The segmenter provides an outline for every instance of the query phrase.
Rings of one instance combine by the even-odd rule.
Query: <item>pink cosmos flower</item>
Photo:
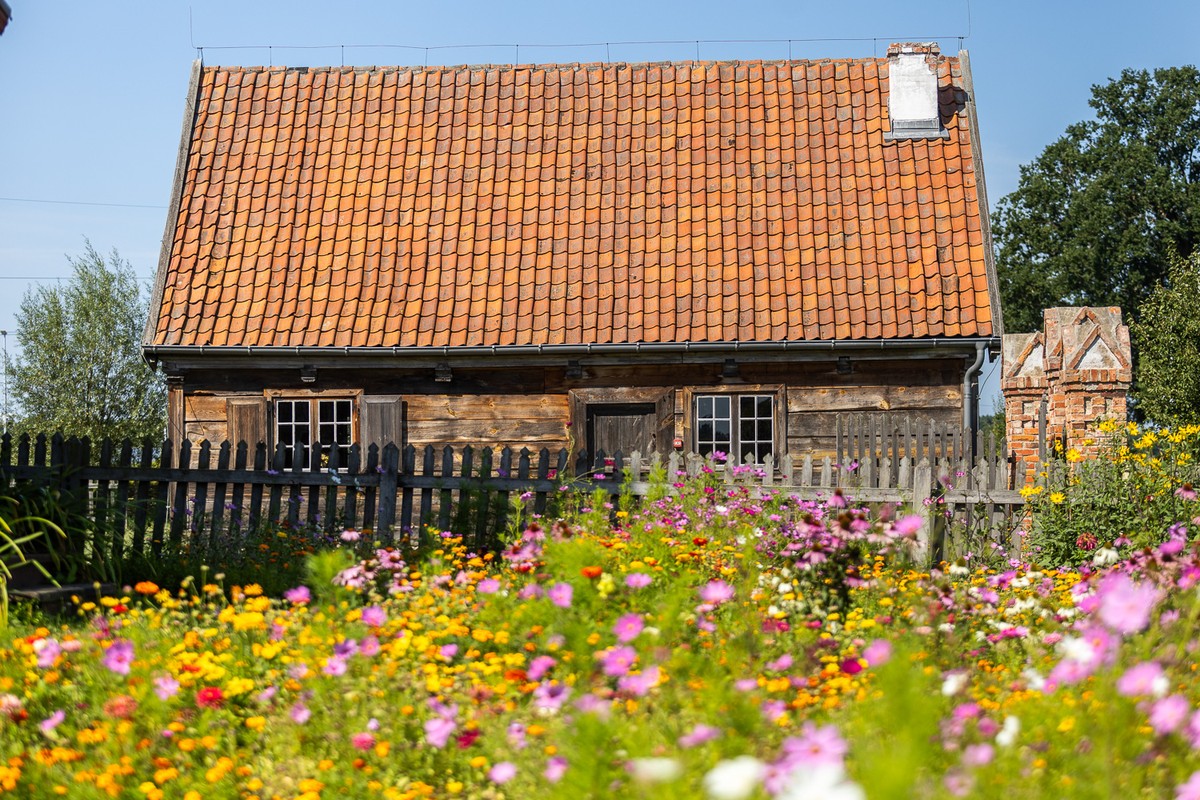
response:
[[[303,585],[288,590],[284,592],[284,598],[293,605],[301,605],[309,603],[312,598],[311,592],[308,587]]]
[[[361,619],[364,624],[373,627],[380,627],[386,624],[388,619],[386,612],[379,606],[374,605],[365,607],[362,611]]]
[[[450,737],[456,729],[456,724],[454,720],[441,717],[436,717],[425,721],[423,725],[426,743],[435,748],[440,749],[445,747]]]
[[[37,656],[37,666],[42,669],[47,669],[53,666],[59,655],[64,651],[56,640],[52,638],[45,638],[37,641],[33,646]]]
[[[52,731],[65,720],[67,714],[62,710],[56,710],[51,716],[39,723],[39,728],[44,734],[48,734]]]
[[[627,674],[637,658],[637,653],[635,649],[627,645],[611,648],[601,659],[603,674],[613,677]]]
[[[644,623],[641,616],[635,613],[631,613],[623,616],[618,619],[614,625],[614,633],[618,641],[624,643],[632,641],[640,634],[644,627]]]
[[[1200,771],[1192,773],[1187,782],[1176,787],[1175,792],[1175,800],[1200,800]]]
[[[171,675],[163,675],[154,678],[155,694],[159,699],[165,701],[174,696],[179,692],[180,684]]]
[[[652,583],[652,577],[643,573],[631,573],[626,576],[624,583],[627,587],[635,589],[644,588]]]
[[[833,724],[819,727],[811,722],[805,722],[799,736],[786,738],[782,744],[783,759],[794,765],[817,766],[836,765],[841,766],[849,747]]]
[[[355,733],[351,738],[352,747],[361,751],[368,751],[372,749],[377,741],[372,733],[366,732]]]
[[[494,578],[487,578],[477,583],[476,591],[482,594],[494,594],[500,589],[500,582]]]
[[[556,606],[563,608],[568,608],[572,606],[573,588],[571,584],[559,582],[555,584],[548,590],[547,594],[552,603]]]
[[[994,748],[989,743],[979,743],[967,746],[964,751],[963,758],[964,765],[972,767],[980,767],[985,766],[991,762],[994,756]]]
[[[1169,687],[1169,682],[1161,666],[1155,660],[1138,664],[1130,668],[1117,680],[1116,687],[1119,694],[1129,697],[1149,695],[1161,697]]]
[[[902,538],[911,538],[919,531],[924,523],[923,517],[919,515],[913,514],[899,518],[893,525],[892,532]]]
[[[706,603],[717,605],[731,600],[734,596],[734,588],[724,581],[717,579],[707,583],[699,589],[700,598]]]
[[[639,697],[644,696],[657,684],[660,677],[660,669],[656,666],[652,666],[636,674],[628,674],[619,678],[618,687],[622,692]]]
[[[541,683],[532,693],[533,704],[538,710],[546,712],[555,712],[559,710],[569,697],[571,689],[560,682]]]
[[[311,717],[311,711],[302,702],[298,702],[290,709],[290,717],[296,724],[301,725],[305,724]]]
[[[889,640],[883,639],[874,640],[874,641],[863,650],[862,657],[867,662],[870,667],[878,667],[890,660],[892,652],[892,646]]]
[[[553,657],[544,655],[535,657],[531,662],[527,674],[528,679],[532,681],[539,681],[543,677],[554,667],[557,662]]]
[[[700,723],[694,726],[692,730],[680,737],[678,741],[679,746],[683,748],[689,748],[694,747],[715,739],[721,735],[721,730],[713,726]]]
[[[345,658],[336,655],[330,656],[322,670],[325,675],[336,677],[346,674],[347,669],[347,664]]]
[[[554,756],[548,760],[546,767],[543,774],[547,781],[551,783],[556,783],[560,781],[565,773],[568,766],[567,760],[560,756]]]
[[[1122,573],[1111,573],[1100,582],[1097,591],[1099,602],[1098,614],[1101,621],[1115,632],[1127,635],[1135,633],[1145,628],[1149,622],[1154,608],[1161,596],[1159,590],[1148,583],[1136,583],[1129,576]]]
[[[1161,699],[1153,703],[1150,709],[1149,716],[1150,724],[1157,734],[1162,735],[1179,730],[1187,721],[1192,710],[1190,702],[1182,695],[1174,694]]]
[[[112,672],[123,675],[129,675],[134,658],[134,644],[127,640],[115,639],[105,652],[101,663]]]
[[[516,776],[517,772],[517,766],[511,762],[503,761],[494,765],[488,772],[488,777],[493,783],[500,784],[506,783]]]

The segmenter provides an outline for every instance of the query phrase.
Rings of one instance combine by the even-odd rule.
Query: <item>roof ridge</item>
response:
[[[428,71],[538,70],[559,71],[571,69],[588,70],[615,68],[723,66],[771,66],[784,65],[793,66],[819,64],[887,63],[888,59],[885,55],[859,58],[765,59],[695,59],[676,61],[551,62],[545,63],[495,64],[489,63],[446,65],[355,65],[344,66],[226,65],[204,65],[205,70],[253,72],[328,72],[345,73],[411,71],[423,72]],[[937,56],[940,60],[957,61],[959,57],[944,54]]]

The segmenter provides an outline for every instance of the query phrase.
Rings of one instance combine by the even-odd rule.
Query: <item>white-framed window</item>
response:
[[[774,453],[775,423],[775,397],[770,394],[695,394],[694,399],[694,426],[696,451],[704,457],[716,452],[725,453],[731,462],[743,463],[749,455],[754,463],[761,463],[766,456]]]
[[[324,448],[334,444],[348,448],[354,441],[354,400],[347,398],[312,397],[308,398],[276,398],[275,403],[275,441],[286,448],[285,467],[292,468],[295,464],[294,458],[295,448],[299,445],[311,446],[318,441]],[[311,465],[304,463],[305,469]]]

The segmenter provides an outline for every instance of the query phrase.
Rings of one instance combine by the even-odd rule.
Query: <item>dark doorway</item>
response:
[[[586,414],[587,452],[593,457],[601,449],[609,456],[618,451],[627,456],[635,450],[645,454],[654,450],[656,434],[656,405],[652,403],[588,404]]]

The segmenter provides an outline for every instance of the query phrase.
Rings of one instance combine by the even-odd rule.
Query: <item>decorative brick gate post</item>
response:
[[[1034,477],[1047,440],[1064,436],[1070,445],[1087,454],[1095,454],[1099,444],[1085,444],[1100,419],[1126,420],[1127,394],[1132,381],[1129,328],[1122,323],[1121,311],[1118,307],[1046,308],[1043,332],[1005,335],[1003,340],[1002,388],[1005,398],[1008,449],[1025,467],[1025,483]]]

